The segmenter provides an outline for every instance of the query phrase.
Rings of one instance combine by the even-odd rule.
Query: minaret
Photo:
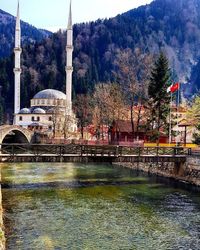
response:
[[[19,2],[18,0],[17,15],[16,20],[15,37],[15,46],[14,50],[15,58],[15,66],[14,71],[15,79],[14,96],[14,115],[18,114],[20,110],[20,77],[21,73],[20,58],[22,50],[21,49],[21,31],[20,24],[19,7]],[[15,120],[14,118],[14,122],[15,124]]]
[[[72,62],[73,44],[73,35],[72,18],[71,2],[70,0],[69,16],[68,20],[67,35],[66,55],[66,88],[67,108],[69,111],[70,113],[72,110],[72,75],[73,71]]]

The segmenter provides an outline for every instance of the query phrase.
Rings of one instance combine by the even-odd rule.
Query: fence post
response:
[[[119,146],[117,144],[116,149],[116,155],[118,158],[119,154]]]
[[[81,157],[83,154],[83,147],[85,146],[81,145],[80,147],[81,153]]]
[[[176,155],[177,153],[176,147],[174,147],[173,150],[173,155]]]
[[[156,147],[156,156],[160,155],[159,154],[159,149],[160,148]]]
[[[141,147],[137,148],[139,149],[138,153],[140,158],[141,154]]]
[[[12,156],[14,156],[14,145],[12,145]]]

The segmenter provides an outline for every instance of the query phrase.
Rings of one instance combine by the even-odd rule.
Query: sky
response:
[[[69,5],[70,0],[20,0],[20,16],[22,20],[29,23],[38,28],[44,28],[52,31],[56,31],[60,28],[65,29],[67,25]],[[73,23],[78,23],[97,20],[98,18],[102,18],[113,17],[136,7],[150,3],[153,0],[72,0]],[[0,0],[0,9],[1,9],[15,16],[16,15],[17,1],[19,0]]]

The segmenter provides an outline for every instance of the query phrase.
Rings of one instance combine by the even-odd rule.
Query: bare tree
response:
[[[74,118],[73,114],[69,114],[67,110],[66,110],[63,112],[63,116],[61,120],[61,132],[64,138],[64,139],[68,139],[74,136],[75,134],[74,128],[73,128],[75,117]]]
[[[142,117],[141,112],[144,105],[148,96],[148,83],[147,79],[149,78],[151,67],[152,61],[152,57],[149,55],[143,55],[140,50],[137,48],[133,51],[129,49],[122,50],[118,49],[116,54],[115,65],[118,69],[118,73],[114,75],[119,81],[122,88],[126,104],[130,107],[131,116],[130,114],[132,129],[133,138],[134,136],[135,129],[134,126],[134,121],[137,120],[137,131],[138,131],[140,123]],[[137,102],[138,107],[137,118],[133,117],[135,116],[134,111],[134,107]]]
[[[75,107],[75,112],[78,119],[78,124],[80,128],[81,132],[81,137],[83,140],[84,136],[84,128],[91,123],[92,119],[92,115],[94,107],[93,106],[93,102],[92,98],[88,95],[84,94],[81,94],[77,95],[74,105]]]
[[[122,93],[120,85],[115,83],[99,83],[98,85],[97,83],[94,93],[94,104],[93,121],[98,131],[100,128],[101,135],[103,140],[103,125],[105,125],[110,126],[113,121],[113,120],[124,119],[125,115],[125,107]]]
[[[55,100],[54,107],[52,109],[52,124],[53,134],[53,138],[55,138],[58,130],[59,130],[60,118],[60,108],[58,104],[58,100]]]

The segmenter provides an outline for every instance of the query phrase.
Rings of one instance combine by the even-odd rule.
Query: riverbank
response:
[[[0,187],[0,250],[4,250],[5,248],[5,239],[4,232],[3,227],[4,229],[3,224],[3,212],[2,201],[2,197],[1,184]],[[0,173],[0,181],[1,179],[1,171]]]
[[[114,163],[112,164],[123,166],[121,167],[129,168],[140,171],[145,172],[150,174],[164,177],[171,178],[178,181],[185,182],[189,184],[195,185],[200,187],[200,157],[194,156],[190,156],[192,157],[187,157],[187,159],[185,163],[178,165],[172,162],[167,162],[147,163],[132,163],[128,162],[122,163]]]

